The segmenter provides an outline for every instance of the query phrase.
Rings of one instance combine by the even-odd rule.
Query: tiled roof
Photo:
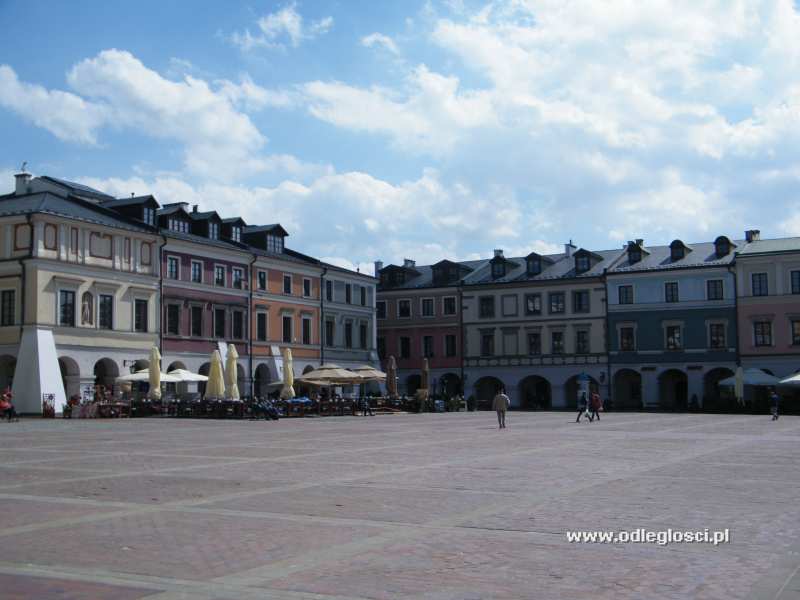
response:
[[[694,243],[687,245],[687,251],[683,259],[672,261],[671,256],[671,250],[669,245],[651,246],[643,246],[642,260],[633,264],[629,263],[627,250],[623,251],[621,259],[608,272],[613,273],[634,272],[720,266],[729,264],[733,261],[736,249],[746,242],[739,240],[731,240],[732,246],[729,253],[722,257],[716,257],[715,246],[713,242]]]
[[[244,228],[244,233],[250,233],[271,232],[276,230],[280,230],[283,235],[289,235],[281,225],[276,223],[277,224],[259,225],[249,225]]]
[[[126,198],[107,200],[100,203],[104,208],[116,208],[134,205],[139,205],[149,201],[157,204],[157,202],[152,195],[144,195],[142,196],[138,196]]]
[[[791,238],[771,239],[757,240],[746,244],[737,254],[744,256],[771,252],[783,252],[800,251],[800,237],[789,237]]]
[[[216,211],[196,212],[193,211],[188,213],[193,220],[205,220],[214,217],[220,218]]]
[[[85,185],[49,176],[41,176],[41,179],[47,180],[62,187],[68,188],[77,195],[102,200],[114,199],[112,196],[103,192]]]

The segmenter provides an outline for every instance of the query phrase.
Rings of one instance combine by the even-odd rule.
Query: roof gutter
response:
[[[320,278],[320,308],[319,329],[320,351],[320,364],[324,364],[325,333],[324,329],[325,307],[325,277],[328,271],[328,267],[322,267],[322,272]]]
[[[254,389],[253,356],[253,323],[252,319],[254,296],[254,276],[254,266],[258,259],[258,255],[252,254],[252,260],[249,265],[248,283],[249,296],[247,314],[248,324],[248,359],[249,387],[251,399],[255,397]]]

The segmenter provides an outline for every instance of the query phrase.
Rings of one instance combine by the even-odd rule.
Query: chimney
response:
[[[747,242],[751,242],[760,240],[760,230],[745,230],[745,237]]]
[[[192,205],[192,211],[193,213],[197,213],[198,211],[198,205],[196,204],[194,205]]]
[[[383,268],[383,262],[379,260],[375,260],[377,261],[374,261],[374,274],[377,278],[379,276],[380,272]]]
[[[415,268],[415,261],[410,259],[405,258],[404,261],[404,268],[412,269]]]
[[[21,195],[26,194],[30,192],[30,188],[31,174],[24,171],[15,174],[15,195]]]
[[[573,251],[577,249],[573,244],[572,240],[570,239],[569,243],[565,244],[565,254],[568,259],[572,256]]]
[[[500,258],[504,257],[503,249],[494,249],[494,256],[495,258],[500,257]]]
[[[643,247],[644,240],[640,238],[638,238],[635,240],[636,244],[640,247]]]

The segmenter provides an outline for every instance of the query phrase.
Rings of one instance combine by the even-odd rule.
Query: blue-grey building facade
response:
[[[667,246],[646,246],[642,239],[628,242],[624,255],[607,273],[609,364],[611,387],[611,404],[618,408],[658,408],[668,410],[684,410],[693,406],[711,408],[727,393],[717,385],[719,380],[734,374],[737,362],[736,280],[733,262],[736,250],[742,242],[735,242],[723,235],[711,242],[688,245],[677,239]]]

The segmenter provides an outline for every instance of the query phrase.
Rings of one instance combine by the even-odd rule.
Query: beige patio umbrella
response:
[[[736,368],[735,377],[734,390],[736,398],[739,403],[743,403],[744,393],[744,371],[741,365]]]
[[[227,381],[226,392],[227,399],[240,400],[240,393],[238,387],[238,372],[237,361],[239,357],[237,350],[233,344],[229,343],[225,369],[225,376]]]
[[[388,361],[386,385],[387,391],[390,397],[397,397],[397,368],[394,356],[390,356]]]
[[[215,398],[223,398],[225,394],[221,357],[219,351],[217,349],[212,353],[206,389],[204,399]]]
[[[116,381],[120,383],[143,382],[150,382],[150,373],[149,369],[143,369],[132,374],[128,374],[117,377]],[[181,381],[179,378],[174,375],[174,372],[166,373],[161,372],[159,376],[161,383],[175,383]]]
[[[357,384],[361,382],[362,378],[356,373],[334,364],[325,364],[303,375],[297,379],[298,382],[309,383],[316,385],[340,385]]]
[[[166,374],[166,377],[169,377],[176,382],[207,382],[209,377],[183,369],[175,369]],[[162,375],[162,380],[164,380],[165,375]]]
[[[293,387],[294,382],[293,363],[291,349],[287,347],[283,351],[283,374],[284,372],[283,385],[280,394],[281,399],[290,399],[295,397],[295,391]]]
[[[427,390],[429,385],[430,373],[428,358],[424,358],[423,362],[423,366],[421,372],[421,378],[420,389],[423,389]]]
[[[162,382],[160,367],[161,356],[157,346],[153,346],[150,353],[149,364],[149,388],[148,397],[155,400],[161,400],[161,380]]]
[[[351,370],[360,376],[364,382],[371,381],[381,382],[387,379],[387,374],[369,365],[362,365]]]

